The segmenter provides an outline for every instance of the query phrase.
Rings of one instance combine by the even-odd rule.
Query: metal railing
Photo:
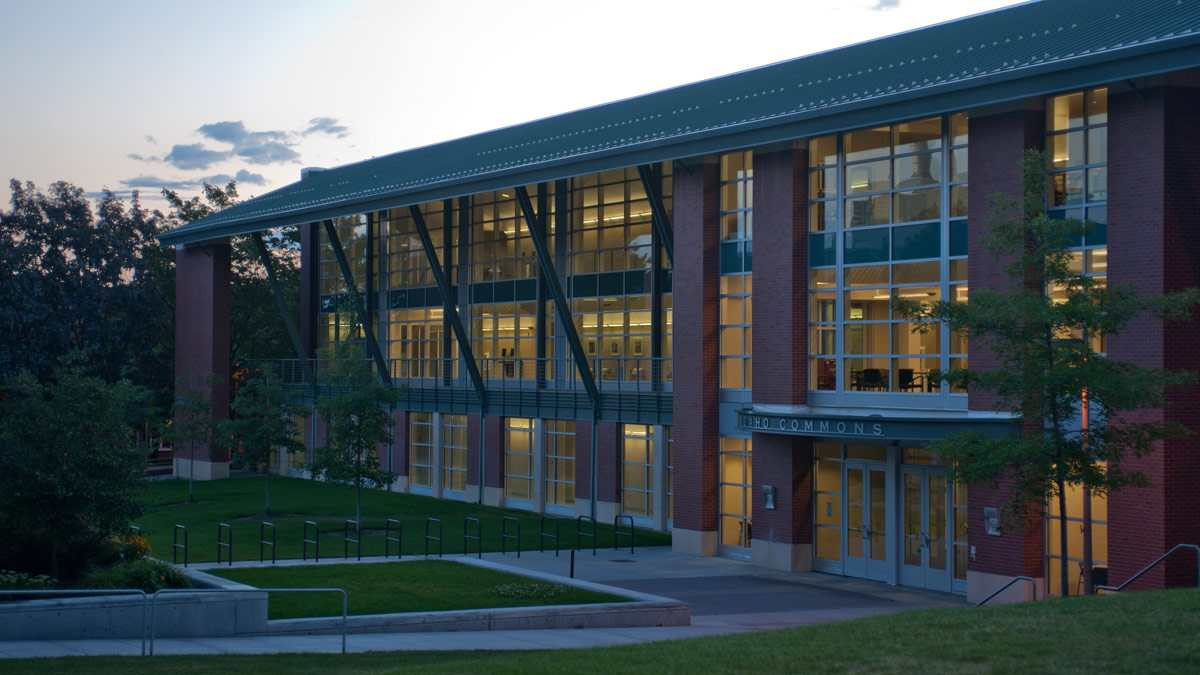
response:
[[[348,597],[345,591],[339,588],[254,588],[252,589],[162,589],[151,595],[150,610],[149,637],[149,654],[153,656],[156,629],[155,612],[157,601],[159,595],[187,593],[195,594],[228,593],[297,593],[336,592],[342,594],[342,632],[341,653],[346,654],[347,631]],[[142,631],[145,635],[145,626]]]
[[[273,566],[276,562],[276,532],[274,522],[264,521],[260,524],[260,537],[259,541],[260,547],[260,553],[259,562],[264,562],[264,547],[268,545],[271,549],[272,555],[271,559]],[[269,526],[271,537],[269,541],[265,538],[265,529]]]
[[[344,525],[344,559],[348,559],[348,548],[351,543],[355,544],[356,548],[356,559],[361,561],[361,542],[360,523],[356,520],[346,519]],[[350,536],[351,528],[353,524],[355,536],[353,537]]]
[[[184,556],[184,567],[188,567],[188,530],[186,526],[179,524],[175,524],[173,531],[173,563],[178,565],[178,553],[182,548]],[[178,541],[178,536],[181,530],[183,533],[184,542],[181,546]]]
[[[1197,555],[1197,587],[1200,587],[1200,546],[1191,544],[1181,543],[1173,547],[1154,561],[1135,574],[1127,580],[1118,586],[1096,585],[1095,590],[1104,590],[1108,592],[1119,592],[1156,566],[1161,563],[1177,551],[1183,549],[1189,549],[1195,551]]]
[[[1028,576],[1016,576],[1005,584],[975,605],[977,607],[981,606],[989,601],[1016,583],[1021,581],[1025,581],[1029,583],[1032,591],[1032,599],[1036,601],[1037,597],[1037,585],[1035,580]]]
[[[395,542],[397,546],[397,556],[398,560],[402,558],[402,526],[399,520],[388,518],[385,523],[385,560],[389,557],[391,543]],[[391,528],[394,523],[396,530],[396,537],[391,537]]]
[[[509,540],[514,540],[516,543],[516,549],[517,557],[521,558],[521,530],[520,519],[510,516],[504,516],[502,519],[502,532],[501,537],[502,551],[502,555],[507,555],[507,545]],[[508,527],[510,523],[514,523],[516,527],[516,535],[509,534]]]
[[[221,557],[222,549],[225,549],[228,555],[228,565],[232,567],[233,557],[233,532],[231,526],[227,523],[218,523],[217,538],[217,565],[221,565]],[[226,532],[227,540],[222,540],[222,532]]]
[[[319,563],[319,527],[318,522],[307,520],[304,522],[302,538],[302,560],[307,561],[308,544],[313,544],[315,551],[315,561]],[[310,524],[313,529],[313,535],[310,540],[308,533]]]
[[[626,536],[629,540],[630,549],[630,553],[634,555],[634,538],[635,528],[632,516],[625,514],[618,514],[614,519],[613,531],[614,539],[614,551],[618,550],[620,537]],[[628,521],[628,531],[622,531],[619,526],[622,521]]]
[[[442,520],[435,518],[427,518],[425,528],[425,556],[429,557],[429,545],[430,541],[437,541],[438,557],[442,558],[442,539],[443,531]],[[436,522],[437,530],[437,535],[433,537],[430,533],[430,526]]]
[[[463,524],[463,556],[469,555],[468,544],[468,540],[476,540],[478,558],[482,560],[482,529],[480,519],[472,517],[465,517]],[[473,522],[475,526],[475,535],[469,535],[469,524]]]
[[[577,516],[576,523],[576,541],[574,550],[582,550],[581,541],[582,537],[590,537],[592,543],[593,555],[596,555],[597,546],[596,525],[596,521],[592,518],[585,515]],[[583,530],[584,521],[590,523],[591,527],[591,531],[587,532]]]
[[[42,590],[0,590],[0,595],[42,595],[75,597],[82,596],[137,595],[142,596],[142,620],[141,643],[141,655],[145,656],[147,652],[147,601],[148,595],[145,591],[138,589],[121,589],[87,590],[83,589],[61,590],[44,589]]]

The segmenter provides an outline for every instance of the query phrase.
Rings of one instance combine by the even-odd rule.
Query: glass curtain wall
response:
[[[359,323],[353,298],[349,292],[332,246],[325,229],[321,226],[319,238],[320,242],[319,282],[320,292],[318,322],[318,348],[328,348],[334,343],[351,339],[362,339],[363,333]],[[368,278],[368,220],[365,215],[334,218],[334,228],[342,247],[359,293],[367,293],[369,289]]]
[[[545,501],[547,505],[569,507],[574,505],[575,497],[575,422],[571,420],[545,420],[544,442],[545,452]]]
[[[752,195],[753,191],[753,151],[741,151],[721,155],[720,219],[721,224],[720,267],[722,273],[720,284],[720,387],[727,389],[752,389],[752,279],[751,275],[753,223]]]
[[[505,418],[505,451],[504,474],[505,498],[528,501],[533,499],[532,488],[533,477],[534,427],[533,419],[527,418]]]
[[[467,415],[442,414],[442,464],[443,478],[442,485],[444,490],[459,492],[466,492],[467,454]]]
[[[720,471],[720,502],[719,506],[720,522],[720,545],[730,547],[749,548],[751,540],[752,463],[751,459],[752,443],[751,439],[722,437],[720,441],[719,459]]]
[[[967,204],[967,117],[961,113],[814,138],[809,141],[810,255],[810,390],[823,391],[929,394],[941,391],[941,384],[929,376],[932,371],[965,366],[966,337],[948,335],[937,324],[914,334],[914,324],[891,312],[891,297],[933,302],[946,298],[966,302]]]
[[[621,483],[622,501],[622,513],[634,516],[653,517],[654,497],[654,427],[649,425],[623,424],[622,429],[623,438]]]
[[[419,412],[411,412],[409,416],[409,487],[433,488],[433,413]]]

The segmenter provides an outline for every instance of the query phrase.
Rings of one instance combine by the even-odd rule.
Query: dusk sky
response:
[[[236,177],[243,199],[298,181],[301,166],[335,166],[742,70],[1014,4],[1005,0],[794,0],[790,2],[609,0],[420,1],[213,0],[193,1],[0,0],[0,92],[0,171],[7,210],[7,180],[33,181],[40,188],[62,179],[94,193],[106,187],[122,196],[137,188],[148,206],[161,206],[158,194],[164,185],[194,195],[203,180],[220,183]]]

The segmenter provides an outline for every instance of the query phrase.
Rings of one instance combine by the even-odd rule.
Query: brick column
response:
[[[1132,285],[1148,297],[1199,286],[1200,233],[1200,130],[1196,111],[1200,95],[1192,88],[1164,87],[1141,91],[1146,98],[1114,86],[1109,97],[1109,137],[1108,277],[1110,285]],[[1153,487],[1112,492],[1108,499],[1108,554],[1110,583],[1121,583],[1177,543],[1200,543],[1200,521],[1196,495],[1200,487],[1200,440],[1194,436],[1160,442],[1154,454],[1125,462],[1125,468],[1142,472]],[[1200,349],[1195,338],[1200,325],[1197,321],[1168,326],[1149,315],[1138,320],[1108,341],[1109,358],[1151,368],[1200,372]],[[1143,421],[1168,419],[1200,430],[1200,394],[1194,389],[1169,395],[1169,407],[1128,416]],[[1133,584],[1135,589],[1196,584],[1195,558],[1189,553],[1171,559]]]
[[[596,488],[597,492],[596,517],[597,522],[612,522],[616,514],[620,512],[621,494],[621,456],[622,442],[621,425],[617,422],[599,421],[596,428],[596,460]]]
[[[575,420],[575,515],[590,515],[591,479],[591,420]]]
[[[176,304],[175,359],[176,392],[177,398],[192,388],[210,392],[212,400],[211,413],[215,419],[224,420],[229,418],[230,339],[230,246],[227,238],[201,245],[190,245],[176,248]],[[175,476],[192,477],[199,480],[209,480],[227,477],[229,473],[229,455],[227,450],[212,448],[205,444],[186,442],[175,447]],[[219,382],[210,388],[205,382],[213,374]]]
[[[393,425],[392,429],[393,441],[391,448],[393,472],[397,475],[394,484],[398,490],[404,492],[408,491],[409,463],[409,411],[397,410],[393,412]],[[381,450],[380,454],[386,468],[386,445]]]
[[[484,418],[484,491],[483,502],[489,505],[500,505],[503,491],[503,461],[504,457],[503,430],[504,419],[497,415],[489,415]],[[479,471],[480,415],[468,415],[467,488],[467,501],[477,501],[479,493]]]
[[[716,555],[718,539],[717,461],[719,438],[718,407],[719,255],[719,168],[715,158],[677,163],[673,175],[673,220],[675,260],[673,275],[673,363],[675,511],[673,537],[673,550],[696,555]]]
[[[1002,110],[991,109],[971,111],[969,121],[971,172],[968,190],[968,219],[969,289],[1005,290],[1013,281],[1002,272],[1007,261],[997,259],[984,249],[990,212],[989,198],[1000,192],[1020,201],[1022,197],[1021,160],[1026,149],[1041,149],[1044,144],[1044,114],[1041,101],[1032,99]],[[981,599],[1017,575],[1026,575],[1038,580],[1044,589],[1044,524],[1040,505],[1031,506],[1028,523],[1007,523],[1000,536],[987,535],[984,526],[983,508],[990,507],[1002,510],[1011,501],[1013,482],[1003,479],[998,486],[972,485],[968,487],[968,545],[976,550],[975,559],[968,563],[968,600]],[[978,340],[970,340],[967,365],[972,369],[991,370],[999,368],[999,358]],[[994,394],[982,391],[969,393],[969,410],[994,411],[997,400]],[[1011,599],[1023,599],[1024,590],[1016,589]]]
[[[807,152],[800,143],[754,150],[754,266],[753,399],[754,404],[801,406],[807,404],[807,293],[808,289]],[[812,554],[812,439],[776,434],[756,433],[752,434],[753,492],[752,498],[753,534],[750,553],[755,564],[788,571],[811,570]],[[776,503],[770,511],[763,507],[763,486],[774,486]]]

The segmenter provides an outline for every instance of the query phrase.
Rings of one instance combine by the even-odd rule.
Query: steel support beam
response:
[[[444,314],[449,319],[467,368],[468,373],[475,388],[481,405],[481,414],[487,415],[487,392],[473,355],[469,338],[458,314],[456,302],[450,295],[450,288],[436,255],[428,230],[419,206],[410,204],[409,209],[424,251],[442,298]]]
[[[517,186],[515,190],[520,207],[535,247],[544,280],[555,304],[555,315],[559,325],[566,337],[577,369],[592,402],[594,414],[598,414],[600,407],[599,392],[571,317],[572,313],[556,274],[551,255],[548,249],[544,232],[533,210],[527,189],[523,186]]]
[[[656,171],[649,165],[639,165],[637,168],[651,208],[652,222],[672,267],[674,266],[673,247],[673,234],[662,199],[661,190],[661,181]]]
[[[274,270],[269,252],[263,240],[260,232],[253,232],[252,237],[260,256],[282,317],[305,378],[312,388],[315,396],[318,392],[318,386],[312,371],[296,327],[289,313]]]
[[[326,219],[323,223],[325,229],[347,287],[350,291],[355,303],[356,310],[369,348],[376,363],[381,381],[386,385],[391,386],[390,370],[375,337],[362,296],[358,290],[332,220]]]

